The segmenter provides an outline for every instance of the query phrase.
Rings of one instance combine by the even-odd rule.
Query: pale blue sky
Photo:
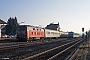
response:
[[[52,22],[56,23],[60,22],[60,24],[61,30],[66,31],[70,31],[79,32],[83,31],[81,30],[83,26],[86,29],[84,30],[89,30],[90,28],[90,0],[0,0],[0,19],[4,19],[2,20],[7,21],[10,16],[12,17],[16,16],[18,20],[18,22],[26,21],[25,22],[25,24],[36,25],[34,26],[42,25],[44,27],[48,24]]]

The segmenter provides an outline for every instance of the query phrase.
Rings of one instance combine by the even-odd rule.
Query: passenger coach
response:
[[[77,33],[72,32],[68,32],[68,37],[71,38],[75,38],[79,37],[79,34]]]
[[[60,38],[60,34],[61,35],[59,31],[47,29],[45,29],[45,38],[49,38],[52,39],[56,38]]]

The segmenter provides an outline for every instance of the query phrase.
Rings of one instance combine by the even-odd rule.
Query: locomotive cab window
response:
[[[25,31],[26,30],[26,26],[19,26],[18,30],[21,31]]]

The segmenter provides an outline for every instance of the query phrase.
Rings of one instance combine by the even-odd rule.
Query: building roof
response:
[[[6,22],[0,19],[0,24],[8,24]]]
[[[48,29],[56,30],[60,31],[59,21],[58,24],[51,23],[44,28]]]

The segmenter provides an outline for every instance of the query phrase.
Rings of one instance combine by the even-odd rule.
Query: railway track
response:
[[[44,60],[42,59],[49,60],[55,60],[56,56],[57,57],[68,50],[73,47],[77,44],[81,42],[82,40],[78,41],[79,42],[75,41],[59,46],[58,46],[54,48],[41,52],[32,56],[28,57],[22,60],[40,60],[38,59]],[[60,60],[62,60],[61,58]],[[67,46],[67,47],[66,48],[66,46]],[[52,55],[53,55],[53,56],[52,57]]]
[[[61,40],[60,39],[59,40],[57,39],[57,40],[52,40],[52,41],[50,41],[48,40],[48,41],[43,41],[43,42],[36,42],[35,41],[30,43],[30,42],[20,42],[20,43],[15,43],[15,46],[16,44],[19,45],[20,44],[22,45],[22,44],[26,44],[26,45],[24,45],[24,47],[23,46],[21,47],[19,46],[19,48],[16,47],[14,50],[13,47],[12,48],[9,47],[10,49],[5,49],[4,47],[0,52],[1,55],[0,55],[0,58],[4,59],[4,58],[8,58],[9,60],[14,60],[16,59],[19,60],[19,59],[24,59],[24,60],[27,59],[27,57],[32,56],[44,52],[48,50],[50,52],[51,52],[50,49],[52,49],[53,52],[53,49],[55,50],[59,49],[58,46],[61,46],[65,48],[64,46],[66,46],[67,44],[70,44],[70,42],[72,42],[72,45],[75,41],[80,41],[75,39],[72,39],[72,40],[67,40],[67,39],[65,39],[64,40],[63,39]],[[55,47],[57,47],[56,49]],[[61,49],[64,50],[64,49]],[[43,54],[40,54],[43,55]],[[13,46],[13,45],[11,44]],[[32,44],[31,43],[32,43]],[[6,44],[7,45],[7,44]],[[53,49],[52,49],[53,48]],[[4,49],[4,50],[3,49]],[[13,51],[14,51],[14,52]],[[39,55],[40,56],[40,55]],[[25,58],[25,59],[24,58]]]
[[[59,52],[62,54],[57,53],[60,54],[55,57],[54,56],[54,60],[73,60],[74,56],[72,55],[78,52],[76,52],[77,50],[77,48],[75,47],[79,46],[81,46],[79,45],[83,42],[82,41],[78,41],[80,42],[77,42],[64,50],[62,51],[64,52]],[[73,56],[73,57],[72,58],[72,56]]]
[[[41,44],[48,43],[61,40],[68,40],[66,39],[56,39],[58,40],[52,39],[53,40],[48,39],[43,41],[37,41],[39,40],[35,41],[23,42],[6,42],[0,43],[0,50],[4,50],[17,48],[29,46],[36,44]]]

